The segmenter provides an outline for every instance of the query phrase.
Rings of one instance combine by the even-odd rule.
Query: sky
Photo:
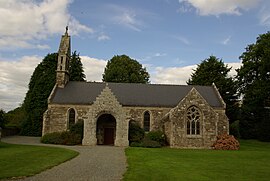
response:
[[[150,74],[150,82],[156,84],[185,84],[196,66],[212,55],[223,60],[231,68],[230,77],[236,74],[235,70],[241,66],[240,56],[248,45],[254,43],[259,34],[269,32],[270,22],[270,0],[264,0],[130,0],[31,0],[0,0],[0,108],[7,112],[21,105],[27,91],[30,78],[35,68],[48,53],[53,53],[58,51],[61,35],[65,33],[65,28],[68,24],[71,37],[72,50],[80,53],[87,81],[101,81],[106,63],[115,55],[125,54],[136,60],[144,66]]]

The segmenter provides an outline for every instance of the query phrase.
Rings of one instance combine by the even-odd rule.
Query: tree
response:
[[[5,117],[7,124],[7,126],[18,127],[16,128],[21,128],[21,124],[23,119],[24,121],[26,117],[26,113],[23,107],[21,106],[16,108],[15,109],[10,111],[6,113],[5,112]]]
[[[42,131],[42,117],[44,112],[47,108],[47,100],[55,84],[56,77],[57,57],[57,52],[52,54],[48,54],[42,61],[35,69],[32,75],[28,86],[29,88],[23,103],[23,107],[27,113],[26,118],[23,122],[21,132],[22,135],[36,136],[40,136]]]
[[[76,53],[76,51],[74,51],[71,56],[69,71],[70,77],[70,81],[85,81],[85,77],[86,77],[84,73],[83,66],[81,62],[81,58],[80,58],[79,54]]]
[[[237,71],[237,77],[239,89],[239,93],[243,96],[243,101],[241,118],[240,123],[240,133],[243,138],[258,138],[264,141],[270,141],[270,134],[269,136],[270,128],[269,108],[270,92],[270,31],[265,34],[259,35],[255,44],[251,44],[246,47],[246,50],[240,57],[243,65]]]
[[[0,128],[4,128],[6,122],[5,119],[4,115],[5,113],[1,108],[0,110]]]
[[[112,82],[131,83],[149,83],[149,75],[145,68],[143,68],[141,64],[135,60],[125,55],[123,55],[117,56],[119,55],[115,56],[110,60],[108,62],[105,68],[103,76],[103,81],[108,82]]]
[[[238,105],[236,104],[237,98],[236,94],[237,90],[237,88],[233,79],[233,78],[228,76],[228,72],[232,69],[225,65],[221,58],[220,60],[214,56],[211,56],[207,59],[203,60],[192,74],[190,79],[187,82],[188,85],[202,85],[209,86],[213,84],[211,83],[215,83],[223,99],[226,104],[226,113],[231,123],[237,120],[238,110]]]
[[[32,75],[28,86],[29,88],[25,98],[22,106],[26,114],[25,118],[22,123],[21,130],[21,134],[23,135],[36,136],[40,136],[42,131],[43,114],[47,108],[48,105],[47,100],[55,84],[56,80],[57,53],[53,53],[47,55],[42,61],[35,69]],[[83,73],[82,65],[80,61],[79,55],[77,55],[75,50],[72,54],[70,66],[70,70],[73,70],[70,74],[70,80],[80,80],[84,81],[85,76]]]

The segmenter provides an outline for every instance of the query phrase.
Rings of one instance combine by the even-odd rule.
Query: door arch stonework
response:
[[[95,145],[99,144],[98,140],[97,139],[97,130],[98,118],[104,114],[108,114],[112,115],[115,119],[116,124],[115,129],[115,134],[114,145],[117,146],[127,146],[129,145],[128,138],[128,121],[125,109],[122,106],[118,101],[107,84],[106,86],[101,92],[89,109],[87,117],[84,122],[84,132],[83,145]]]

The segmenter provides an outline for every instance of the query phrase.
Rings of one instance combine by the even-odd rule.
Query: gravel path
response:
[[[122,176],[125,172],[127,167],[124,149],[126,149],[122,147],[104,146],[69,146],[49,145],[41,144],[39,141],[40,138],[19,136],[10,137],[2,138],[2,142],[17,144],[39,145],[46,146],[57,146],[66,148],[80,152],[79,156],[78,156],[71,160],[40,173],[34,176],[19,180],[32,181],[90,181],[108,181],[106,180],[114,181],[118,181],[122,179]]]

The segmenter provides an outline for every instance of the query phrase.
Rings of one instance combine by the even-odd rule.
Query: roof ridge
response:
[[[175,86],[180,87],[178,86],[189,87],[213,87],[210,85],[195,85],[179,84],[169,84],[153,83],[148,84],[140,83],[129,83],[113,82],[97,82],[93,81],[95,82],[87,81],[69,81],[72,82],[78,83],[93,84],[107,84],[105,83],[112,84],[125,84],[138,85],[153,86]]]

